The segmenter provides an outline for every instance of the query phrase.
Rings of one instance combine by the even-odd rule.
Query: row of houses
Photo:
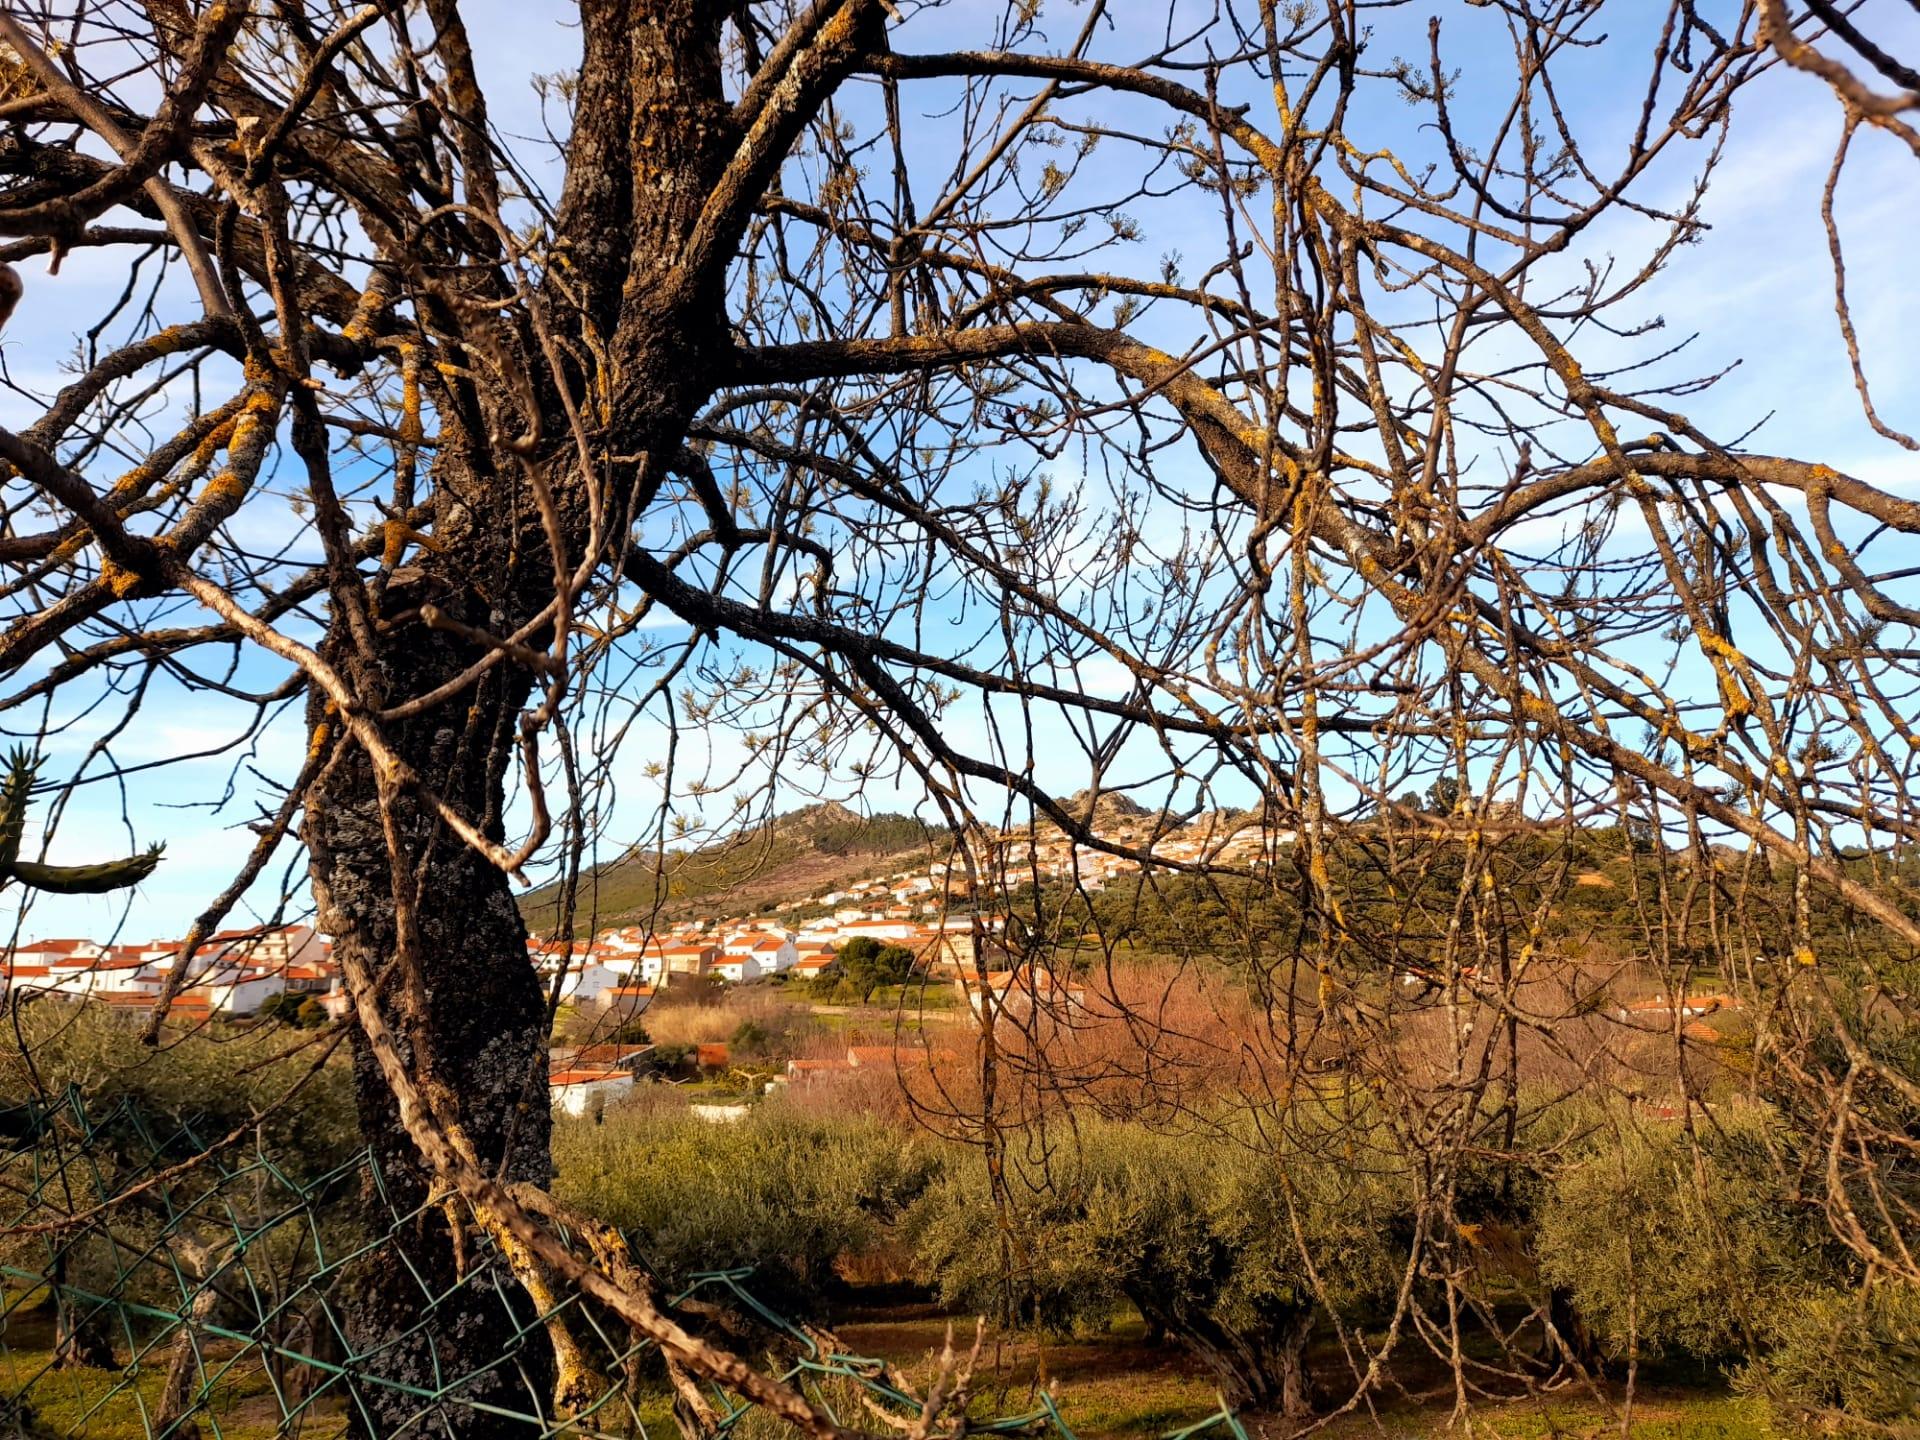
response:
[[[982,889],[993,894],[1032,883],[1067,884],[1095,892],[1122,878],[1141,874],[1146,865],[1132,854],[1115,854],[1081,843],[1056,830],[1038,827],[1004,832],[992,840],[972,871],[959,859],[933,862],[928,874],[934,888],[952,899],[971,899]],[[1268,829],[1247,817],[1219,812],[1168,830],[1164,818],[1147,814],[1097,817],[1095,829],[1101,841],[1151,857],[1151,863],[1170,865],[1247,864],[1271,856],[1274,847],[1292,842],[1292,831]]]
[[[641,926],[609,929],[586,944],[529,940],[528,957],[546,986],[558,984],[562,1001],[584,1009],[642,1012],[662,985],[710,977],[736,986],[778,976],[816,977],[835,964],[839,949],[858,936],[910,949],[925,974],[977,977],[982,953],[992,971],[985,994],[1026,989],[999,939],[1005,922],[954,916],[926,920],[867,916],[847,922],[824,918],[791,930],[760,920],[715,930],[687,921],[660,934]],[[173,1009],[184,1017],[250,1017],[287,994],[312,998],[334,1019],[345,1015],[349,1002],[328,941],[307,925],[220,931],[183,961],[184,941],[102,944],[80,938],[22,942],[0,960],[0,988],[12,995],[92,1002],[143,1012],[172,987]],[[174,972],[185,963],[185,978],[174,986]]]
[[[183,1016],[243,1017],[257,1014],[272,998],[288,993],[315,997],[335,1013],[343,1013],[345,1001],[329,943],[308,925],[225,930],[212,935],[184,961],[184,941],[154,941],[141,944],[105,944],[85,939],[51,939],[19,943],[0,960],[0,985],[12,996],[38,995],[66,1001],[91,1001],[114,1008],[146,1011],[172,985],[174,973],[184,963],[187,970],[171,1006]]]
[[[710,977],[737,986],[784,975],[811,980],[829,969],[846,943],[862,936],[882,945],[900,945],[912,950],[920,967],[932,975],[973,968],[978,935],[986,933],[990,946],[1005,927],[1002,920],[949,915],[931,920],[863,914],[848,920],[824,917],[790,929],[768,919],[679,922],[661,932],[636,925],[603,931],[587,943],[529,939],[529,956],[548,985],[558,984],[562,1001],[577,1007],[637,1013],[648,1006],[660,986]]]
[[[901,871],[886,876],[854,881],[778,904],[773,912],[780,916],[803,910],[824,910],[835,923],[851,923],[864,920],[905,920],[936,913],[944,907],[946,889],[929,874]]]
[[[843,885],[780,903],[773,913],[781,916],[804,910],[825,910],[831,924],[921,922],[945,912],[953,902],[971,903],[981,894],[998,894],[1034,881],[1073,884],[1096,891],[1119,879],[1142,872],[1142,861],[1081,844],[1050,828],[1009,830],[991,838],[971,868],[959,857],[933,861],[925,873],[904,871]],[[1275,846],[1292,842],[1292,832],[1265,828],[1250,817],[1218,812],[1169,830],[1162,818],[1144,813],[1100,816],[1096,827],[1102,841],[1144,853],[1165,864],[1245,864],[1270,855]]]

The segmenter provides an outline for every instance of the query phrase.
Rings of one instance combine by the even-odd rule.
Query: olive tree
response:
[[[911,1217],[922,1265],[940,1280],[944,1300],[1054,1329],[1103,1324],[1122,1306],[1135,1310],[1153,1331],[1186,1349],[1215,1375],[1227,1403],[1300,1418],[1312,1410],[1305,1352],[1317,1323],[1331,1317],[1350,1322],[1389,1315],[1404,1269],[1409,1190],[1390,1175],[1347,1165],[1297,1145],[1276,1151],[1251,1133],[1169,1136],[1132,1124],[1101,1122],[1084,1129],[1073,1167],[1013,1213],[1011,1228],[979,1201],[979,1178],[959,1169],[936,1185]],[[1016,1258],[1010,1274],[1002,1265],[1006,1247]]]

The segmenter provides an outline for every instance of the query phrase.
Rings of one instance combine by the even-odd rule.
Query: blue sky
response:
[[[1905,494],[1920,494],[1916,457],[1873,435],[1860,414],[1832,311],[1832,277],[1816,205],[1841,122],[1830,95],[1813,78],[1779,69],[1750,89],[1706,205],[1707,235],[1681,251],[1634,304],[1638,318],[1664,317],[1661,344],[1701,332],[1667,373],[1705,373],[1739,362],[1725,381],[1683,405],[1707,432],[1726,436],[1760,425],[1749,446],[1818,460]],[[274,777],[291,774],[303,746],[297,708],[238,752],[201,760],[179,758],[232,738],[234,710],[216,697],[187,695],[160,680],[113,752],[122,767],[154,767],[72,792],[51,850],[54,859],[98,858],[159,837],[169,841],[169,860],[132,897],[40,899],[21,925],[24,936],[119,933],[128,938],[177,934],[231,875],[253,840],[242,826],[271,794],[239,759]],[[1855,317],[1882,416],[1899,429],[1920,430],[1920,377],[1914,372],[1920,291],[1910,280],[1918,167],[1901,148],[1870,131],[1858,137],[1839,198]],[[37,261],[23,267],[28,291],[0,346],[14,383],[49,394],[82,326],[125,281],[125,259],[82,250],[50,278]],[[509,135],[538,136],[542,125],[529,77],[574,64],[578,39],[556,8],[482,2],[466,6],[497,126]],[[1513,71],[1491,9],[1445,6],[1449,63],[1461,68],[1458,110],[1467,129]],[[1565,97],[1581,123],[1622,131],[1638,112],[1638,65],[1604,46],[1570,72]],[[1119,264],[1151,272],[1161,254],[1180,250],[1194,274],[1217,252],[1218,215],[1189,204],[1143,212],[1144,234]],[[646,767],[664,753],[664,729],[655,719],[635,723],[617,768],[623,798],[615,835],[639,835],[653,810]],[[905,51],[980,44],[972,5],[912,18],[894,43]],[[1401,12],[1381,12],[1369,59],[1424,55],[1426,4]],[[1432,142],[1412,111],[1388,102],[1348,124],[1411,152]],[[1588,236],[1579,255],[1633,261],[1651,235],[1645,223],[1625,216]],[[952,164],[934,102],[922,100],[913,171],[942,175]],[[49,745],[51,774],[69,771],[105,724],[83,718]],[[1701,154],[1697,149],[1651,178],[1642,199],[1677,200]],[[1057,718],[1038,714],[1034,751],[1042,764],[1073,753]],[[1127,24],[1150,12],[1125,1],[1110,7],[1120,23],[1094,53],[1124,59]],[[1117,148],[1095,154],[1083,179],[1090,185],[1117,184],[1128,166]],[[845,778],[792,775],[792,803],[849,790]],[[873,808],[911,807],[917,795],[879,780],[863,787]],[[693,742],[711,744],[721,771],[739,760],[738,738],[711,728]],[[0,395],[0,423],[17,428],[34,413],[17,395]],[[984,736],[986,718],[974,704],[954,716],[955,731]],[[1059,793],[1085,783],[1069,764],[1041,781]],[[282,511],[248,519],[268,539],[288,523]],[[1058,35],[1078,28],[1082,10],[1056,4]],[[1135,104],[1123,118],[1161,126],[1159,111]],[[1619,6],[1620,30],[1656,8]],[[279,893],[277,883],[256,887],[255,915]],[[240,674],[255,681],[276,671],[249,660]],[[65,719],[99,696],[63,698]],[[0,721],[17,733],[26,718],[17,710]],[[1889,22],[1920,28],[1904,10]]]

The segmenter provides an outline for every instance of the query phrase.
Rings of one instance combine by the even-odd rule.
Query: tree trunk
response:
[[[211,1316],[217,1302],[216,1293],[209,1287],[196,1298],[174,1337],[166,1376],[152,1429],[155,1435],[171,1434],[185,1440],[192,1440],[200,1434],[198,1425],[185,1418],[191,1408],[199,1366],[193,1338],[196,1325],[205,1323]]]
[[[1310,1308],[1248,1334],[1226,1324],[1209,1312],[1182,1305],[1169,1305],[1158,1296],[1144,1292],[1130,1296],[1151,1330],[1156,1328],[1185,1348],[1212,1371],[1224,1402],[1235,1411],[1252,1410],[1271,1411],[1297,1421],[1312,1414],[1304,1352],[1314,1317]]]
[[[339,1337],[323,1303],[313,1305],[296,1313],[275,1341],[290,1353],[271,1353],[265,1361],[289,1407],[304,1403],[315,1391],[332,1382],[332,1372],[325,1367],[339,1365],[345,1357],[340,1347]],[[294,1355],[305,1356],[307,1360],[293,1359]]]
[[[559,538],[569,568],[586,559],[592,483],[613,526],[596,561],[617,566],[624,552],[619,518],[638,515],[681,452],[688,423],[723,377],[732,341],[725,311],[727,228],[693,272],[686,256],[739,139],[721,74],[720,29],[728,8],[687,0],[582,0],[582,50],[565,182],[554,226],[569,263],[543,302],[563,332],[594,334],[604,368],[559,376],[529,330],[504,320],[488,342],[517,358],[498,372],[482,365],[436,394],[440,443],[432,473],[432,541],[395,573],[379,604],[372,661],[355,649],[347,616],[331,616],[326,655],[388,708],[458,677],[482,652],[467,640],[414,618],[428,604],[467,626],[504,636],[537,615],[556,593],[549,539]],[[356,746],[326,771],[307,805],[304,831],[322,927],[377,976],[393,965],[399,922],[389,848],[400,848],[418,977],[394,973],[381,984],[381,1002],[425,1094],[447,1097],[485,1169],[509,1182],[548,1184],[551,1120],[546,1082],[546,1012],[507,877],[445,829],[419,795],[403,794],[386,815],[369,757]],[[555,1358],[526,1291],[497,1263],[471,1274],[471,1247],[441,1207],[428,1207],[430,1180],[372,1057],[356,1034],[357,1109],[383,1184],[368,1213],[404,1255],[375,1255],[356,1280],[347,1334],[362,1367],[422,1389],[471,1376],[452,1396],[526,1413],[552,1412]],[[504,787],[531,681],[527,671],[506,660],[442,705],[382,730],[423,784],[494,839],[504,838]],[[524,1432],[518,1423],[455,1404],[442,1404],[423,1430],[460,1439]],[[373,1434],[386,1435],[417,1414],[422,1402],[402,1391],[360,1385]],[[524,472],[531,465],[547,480],[556,528],[550,538]],[[599,475],[582,474],[574,425],[588,426]],[[600,392],[583,421],[570,418],[559,384],[581,397]],[[314,737],[337,717],[316,697],[307,716]],[[523,460],[502,448],[519,436],[535,451]],[[524,387],[487,378],[519,369]],[[559,363],[585,364],[577,343]]]
[[[106,1369],[116,1368],[116,1361],[104,1311],[93,1314],[91,1302],[70,1297],[62,1293],[56,1301],[56,1328],[55,1351],[60,1368],[84,1367]]]
[[[1312,1414],[1309,1380],[1305,1362],[1306,1344],[1312,1328],[1313,1318],[1311,1310],[1304,1310],[1278,1326],[1274,1339],[1280,1384],[1280,1409],[1283,1416],[1291,1420],[1305,1419]]]
[[[308,803],[305,831],[322,926],[381,983],[403,1056],[425,1088],[457,1098],[460,1122],[485,1169],[511,1182],[548,1183],[550,1118],[545,1084],[545,1008],[507,876],[445,829],[418,795],[399,795],[385,818],[370,758],[356,747],[327,774]],[[390,1237],[351,1280],[346,1339],[364,1370],[412,1390],[369,1384],[358,1387],[373,1435],[392,1434],[422,1409],[417,1389],[447,1394],[426,1430],[465,1437],[524,1433],[523,1426],[469,1406],[476,1402],[533,1416],[550,1403],[551,1356],[544,1346],[516,1343],[516,1323],[534,1319],[525,1295],[499,1260],[478,1261],[455,1208],[432,1204],[432,1178],[400,1120],[393,1096],[356,1026],[355,1072],[358,1118],[375,1163],[374,1187],[365,1198],[369,1227]],[[503,665],[465,695],[386,732],[398,753],[441,797],[500,838],[506,747],[527,683]],[[415,623],[395,631],[383,654],[389,701],[421,694],[455,675],[476,656],[474,649]],[[404,898],[410,909],[419,988],[409,987],[398,955],[395,880],[388,853],[388,826],[403,855]],[[425,581],[390,588],[384,611],[398,614],[429,599]],[[433,588],[433,600],[472,624],[471,600]],[[309,718],[315,728],[328,722],[326,707],[316,700]]]
[[[1545,1315],[1547,1334],[1543,1349],[1543,1359],[1551,1360],[1555,1357],[1580,1369],[1597,1372],[1602,1363],[1602,1357],[1587,1325],[1574,1304],[1571,1289],[1555,1285],[1550,1289]]]
[[[67,1254],[64,1247],[57,1252],[47,1273],[49,1297],[54,1313],[55,1340],[54,1353],[59,1367],[115,1368],[115,1360],[106,1307],[95,1308],[94,1303],[69,1291]]]

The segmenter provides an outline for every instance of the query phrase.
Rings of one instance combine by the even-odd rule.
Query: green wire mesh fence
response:
[[[575,1295],[537,1311],[475,1226],[460,1273],[443,1282],[414,1263],[404,1238],[445,1207],[442,1198],[412,1208],[398,1203],[370,1152],[312,1174],[295,1157],[218,1141],[188,1125],[157,1127],[125,1101],[95,1113],[76,1089],[57,1101],[0,1109],[0,1437],[39,1440],[69,1436],[238,1440],[269,1435],[616,1437],[679,1436],[673,1390],[658,1352]],[[755,1298],[747,1270],[698,1274],[669,1302],[676,1312],[727,1315],[731,1334],[750,1334],[767,1367],[844,1425],[873,1430],[903,1429],[922,1407],[881,1359],[840,1353],[829,1335],[794,1322]],[[559,1311],[603,1382],[564,1415],[554,1413],[549,1322]],[[370,1341],[352,1324],[351,1288],[372,1270],[405,1298],[406,1323]],[[730,1393],[712,1392],[698,1405],[697,1432],[737,1440],[772,1431],[772,1421]],[[967,1417],[967,1434],[1076,1437],[1048,1394],[1026,1413]],[[449,1333],[491,1311],[484,1364],[450,1364]],[[1192,1440],[1206,1432],[1247,1440],[1239,1421],[1226,1408],[1169,1439]]]

